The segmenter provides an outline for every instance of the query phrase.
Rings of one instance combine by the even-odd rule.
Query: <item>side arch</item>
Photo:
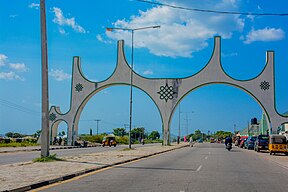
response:
[[[57,119],[56,121],[51,124],[50,137],[50,144],[52,144],[54,136],[55,137],[57,137],[57,134],[59,126],[60,123],[65,122],[67,126],[67,138],[69,138],[69,130],[68,132],[69,128],[69,124],[66,120],[62,119]]]

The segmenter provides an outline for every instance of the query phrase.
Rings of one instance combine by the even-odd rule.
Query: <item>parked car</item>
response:
[[[252,136],[248,137],[246,141],[244,143],[244,148],[249,150],[250,149],[254,149],[254,146],[257,136]]]
[[[258,135],[255,141],[254,148],[255,151],[259,152],[261,150],[267,150],[268,148],[269,139],[269,135]]]
[[[203,143],[203,140],[202,139],[198,139],[197,143],[198,142],[199,143]]]

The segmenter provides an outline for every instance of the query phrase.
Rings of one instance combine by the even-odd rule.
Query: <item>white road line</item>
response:
[[[201,170],[202,166],[201,164],[197,169],[196,172],[199,172]]]
[[[208,156],[206,156],[205,159],[206,161],[208,158]]]

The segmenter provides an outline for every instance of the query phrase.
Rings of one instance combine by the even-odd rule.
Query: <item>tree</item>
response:
[[[25,136],[26,135],[19,134],[21,133],[13,132],[9,132],[5,134],[6,137],[13,138],[21,138]]]
[[[158,131],[152,131],[149,136],[149,139],[155,140],[160,138],[160,135]]]
[[[65,131],[61,131],[63,132],[59,132],[58,135],[60,137],[62,137],[66,134]]]
[[[131,138],[134,138],[136,140],[139,138],[144,138],[145,130],[145,128],[143,127],[139,127],[141,128],[135,128],[131,130]]]
[[[127,134],[125,128],[116,128],[114,129],[113,130],[113,134],[116,136],[123,136]]]
[[[221,131],[217,131],[214,135],[214,137],[220,139],[224,139],[228,136],[232,136],[232,133],[231,132],[227,132],[220,130]]]
[[[32,136],[36,138],[39,138],[41,133],[41,130],[37,130]]]

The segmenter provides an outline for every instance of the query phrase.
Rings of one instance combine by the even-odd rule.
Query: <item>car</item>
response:
[[[199,138],[198,143],[203,143],[203,141],[204,140],[200,139]]]
[[[254,149],[254,145],[257,137],[255,136],[251,136],[249,137],[248,137],[246,141],[244,143],[244,148],[249,150],[250,149]]]
[[[268,150],[269,139],[269,135],[265,135],[259,134],[261,135],[258,135],[255,141],[254,148],[255,151],[260,152],[260,150]]]

